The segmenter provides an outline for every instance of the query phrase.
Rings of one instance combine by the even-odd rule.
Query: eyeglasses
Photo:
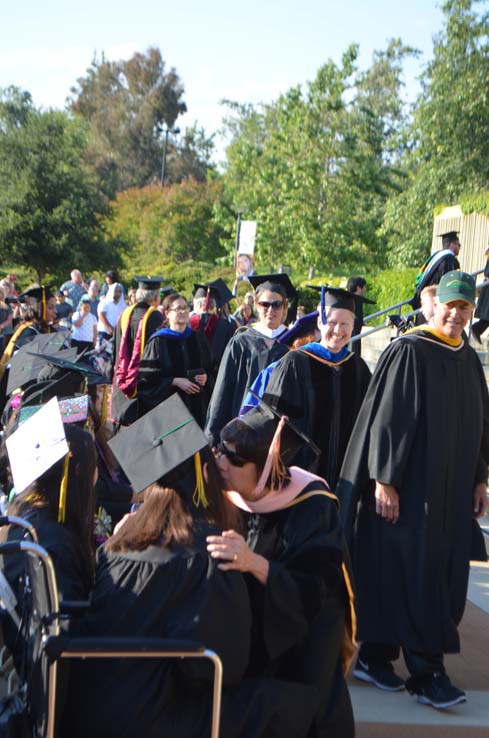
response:
[[[247,463],[249,463],[249,460],[245,459],[236,452],[230,449],[221,441],[218,447],[218,451],[219,455],[225,456],[233,466],[239,467],[243,467]]]
[[[272,308],[276,310],[280,309],[284,305],[283,301],[276,300],[271,302],[265,301],[259,301],[257,304],[262,308],[266,310],[267,309]]]
[[[189,306],[179,306],[177,307],[169,308],[168,312],[186,312],[190,310]]]

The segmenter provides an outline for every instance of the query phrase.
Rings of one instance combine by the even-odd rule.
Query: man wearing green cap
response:
[[[444,669],[443,655],[461,650],[457,628],[465,608],[472,540],[479,530],[475,519],[483,515],[488,506],[487,487],[489,452],[489,399],[484,375],[477,354],[462,335],[475,303],[475,282],[469,274],[456,270],[445,274],[438,285],[432,326],[419,326],[391,343],[379,361],[350,440],[337,487],[346,531],[351,543],[358,589],[359,640],[363,641],[354,676],[390,692],[404,689],[404,682],[395,674],[391,662],[397,658],[400,645],[411,676],[405,686],[421,702],[443,710],[466,700],[465,692],[452,685]]]

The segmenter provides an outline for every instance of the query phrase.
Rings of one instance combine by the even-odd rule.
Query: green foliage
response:
[[[397,167],[399,133],[404,113],[400,93],[401,60],[413,51],[392,40],[385,52],[376,53],[371,68],[362,74],[356,69],[357,47],[352,45],[344,54],[340,66],[329,61],[318,70],[316,78],[303,89],[299,87],[292,88],[269,105],[253,106],[227,102],[229,112],[225,122],[230,141],[225,179],[226,201],[242,208],[245,217],[258,221],[256,258],[258,266],[278,265],[284,261],[300,269],[313,264],[322,270],[331,271],[381,266],[385,259],[385,242],[379,235],[386,200],[390,192],[399,188],[399,175]]]
[[[51,111],[42,113],[31,107],[30,96],[8,91],[0,110],[0,152],[0,254],[6,261],[23,264],[33,269],[39,281],[44,281],[47,276],[65,275],[74,265],[82,269],[116,263],[117,258],[100,222],[99,214],[103,212],[105,207],[97,188],[84,167],[83,158],[86,142],[86,131],[80,123],[70,120],[65,113]],[[13,121],[12,110],[16,111]]]
[[[449,0],[443,4],[444,27],[435,39],[433,59],[427,66],[422,79],[422,92],[417,103],[410,132],[411,148],[405,160],[408,177],[406,189],[388,203],[383,233],[389,243],[390,262],[396,266],[404,265],[415,266],[423,262],[430,250],[433,211],[440,202],[455,204],[464,193],[472,193],[471,198],[486,190],[489,177],[489,98],[487,94],[487,81],[489,77],[489,38],[487,32],[489,17],[487,13],[478,14],[474,9],[477,3],[470,0]]]
[[[221,198],[221,184],[218,180],[204,184],[191,179],[170,187],[149,186],[139,189],[134,188],[119,194],[111,206],[111,216],[105,222],[105,226],[112,237],[118,239],[123,245],[123,260],[126,270],[130,269],[144,273],[157,272],[170,263],[197,262],[212,263],[227,253],[219,242],[226,234],[214,219],[214,208]]]
[[[103,55],[100,60],[94,59],[85,76],[78,79],[77,85],[72,88],[71,111],[88,123],[90,134],[90,142],[86,160],[100,180],[105,193],[112,199],[117,192],[134,186],[139,187],[160,181],[165,137],[168,129],[171,133],[166,151],[166,182],[178,182],[190,176],[202,181],[206,178],[213,146],[212,139],[195,126],[187,131],[179,145],[172,132],[178,116],[186,112],[187,108],[183,100],[184,88],[175,68],[168,69],[158,48],[150,47],[145,54],[135,53],[130,60],[109,61]]]
[[[393,269],[384,270],[373,276],[368,275],[368,283],[367,296],[371,299],[375,301],[376,305],[365,305],[364,315],[368,315],[413,297],[415,289],[415,277],[419,269],[415,268],[399,270]],[[373,321],[371,325],[382,324],[385,319],[385,315]],[[409,306],[404,306],[403,313],[408,312],[413,309]]]

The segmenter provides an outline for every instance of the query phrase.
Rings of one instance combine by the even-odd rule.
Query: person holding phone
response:
[[[166,307],[165,314],[168,325],[155,332],[147,343],[140,363],[137,382],[138,416],[140,417],[171,395],[177,392],[201,426],[204,425],[208,405],[214,382],[212,374],[212,358],[207,340],[203,334],[189,327],[189,306],[185,297],[176,293]]]

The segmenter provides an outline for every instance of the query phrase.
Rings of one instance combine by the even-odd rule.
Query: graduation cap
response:
[[[88,385],[103,384],[109,384],[110,380],[104,375],[96,370],[90,363],[84,362],[82,355],[76,362],[60,356],[58,351],[58,354],[49,355],[37,354],[40,358],[44,359],[44,363],[68,372],[75,372],[83,375],[88,380]]]
[[[57,398],[53,398],[30,418],[6,440],[6,445],[16,493],[20,493],[54,465],[58,461],[67,455],[69,451]]]
[[[262,398],[250,391],[254,398],[258,401],[258,405],[254,407],[239,419],[259,435],[264,444],[268,444],[269,448],[266,462],[253,494],[262,492],[271,474],[273,487],[273,473],[278,467],[279,461],[284,465],[288,464],[302,447],[307,446],[312,450],[316,457],[320,455],[320,450],[315,443],[289,420],[286,416],[282,415]]]
[[[160,294],[162,297],[166,297],[173,294],[178,294],[176,290],[171,286],[167,285],[160,288]]]
[[[317,330],[318,312],[317,310],[304,316],[298,320],[296,322],[292,327],[280,335],[276,342],[290,346],[297,339],[313,333],[316,328]]]
[[[451,243],[451,242],[459,240],[458,237],[459,235],[459,231],[450,231],[439,235],[440,239],[441,238],[443,243]]]
[[[6,392],[8,396],[14,389],[22,387],[32,381],[37,379],[39,372],[46,363],[44,355],[49,355],[57,353],[64,353],[63,349],[65,345],[66,337],[61,333],[39,334],[31,341],[20,348],[10,359],[10,366]],[[69,357],[67,353],[65,358],[74,358],[76,355],[76,349],[69,349]]]
[[[166,400],[128,427],[122,429],[110,440],[108,445],[127,476],[135,492],[139,492],[164,477],[169,487],[168,479],[172,471],[208,446],[207,440],[202,430],[179,396],[174,393]],[[190,495],[195,491],[195,476],[202,485],[197,468]],[[172,486],[178,482],[174,481]]]
[[[287,273],[276,273],[278,274],[258,275],[249,276],[249,282],[253,285],[256,295],[263,290],[268,290],[280,294],[284,297],[291,299],[296,295],[296,291]]]
[[[165,281],[163,277],[155,276],[144,275],[142,276],[134,276],[132,279],[138,283],[138,288],[142,289],[151,290],[156,290],[160,289],[161,284]]]
[[[62,399],[58,399],[58,403],[63,423],[68,424],[83,422],[87,421],[89,406],[89,400],[88,395],[84,394],[79,396]],[[18,428],[22,425],[31,417],[45,406],[43,403],[42,405],[30,405],[21,407],[19,412],[18,421]]]
[[[194,291],[193,293],[194,297],[205,297],[209,296],[214,299],[218,308],[223,307],[226,303],[235,298],[223,279],[219,278],[216,280],[202,284],[194,284]]]
[[[340,288],[334,288],[327,285],[307,285],[308,288],[320,292],[320,301],[321,317],[322,323],[326,323],[326,308],[331,309],[345,309],[355,314],[355,303],[368,304],[376,304],[372,300]]]

